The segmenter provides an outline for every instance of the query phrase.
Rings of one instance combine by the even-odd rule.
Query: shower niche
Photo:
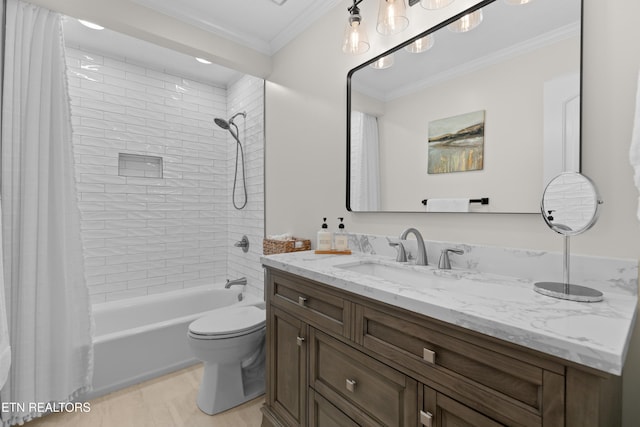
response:
[[[163,178],[163,161],[162,157],[133,154],[123,153],[119,153],[118,158],[118,175],[121,176],[140,177],[153,178]]]

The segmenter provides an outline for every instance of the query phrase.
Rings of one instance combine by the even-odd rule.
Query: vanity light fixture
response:
[[[390,54],[385,56],[381,58],[380,58],[371,64],[370,65],[372,68],[377,69],[384,69],[389,68],[393,65],[394,61],[394,54],[392,53]]]
[[[466,15],[455,21],[447,26],[448,29],[454,32],[460,33],[469,31],[475,28],[482,22],[483,18],[482,9],[479,9]]]
[[[362,20],[359,9],[357,6],[362,0],[354,0],[353,6],[348,9],[350,13],[344,35],[342,50],[345,54],[356,55],[364,53],[368,51],[370,47],[366,30],[362,24]]]
[[[435,39],[431,33],[426,36],[418,39],[413,42],[405,47],[405,50],[411,53],[421,53],[430,49],[434,45]]]
[[[211,64],[212,62],[207,60],[203,58],[197,57],[195,57],[196,61],[198,61],[200,63],[207,65]]]
[[[367,33],[358,6],[364,0],[353,0],[353,5],[348,8],[349,16],[343,39],[342,50],[344,54],[357,55],[367,52],[370,47]],[[408,27],[410,21],[407,17],[405,0],[379,0],[379,10],[376,31],[384,36],[398,33]],[[482,10],[477,10],[461,18],[448,26],[453,32],[466,32],[476,27],[482,20]],[[415,41],[415,42],[405,48],[408,52],[417,53],[424,52],[432,47],[434,43],[433,36],[429,35]],[[420,3],[423,8],[432,10],[443,8],[451,4],[455,0],[408,0],[410,7]],[[373,68],[386,68],[390,66],[383,62],[384,67],[378,66]],[[506,0],[510,1],[520,1],[527,2],[533,0]]]
[[[406,9],[405,0],[380,0],[379,7],[378,19],[376,28],[378,32],[383,35],[392,35],[400,32],[407,28],[409,21],[406,14]]]
[[[78,22],[86,27],[87,27],[94,30],[102,30],[105,28],[104,27],[89,21],[78,19]]]
[[[430,10],[434,10],[443,8],[451,4],[454,0],[420,0],[420,3],[423,8]]]

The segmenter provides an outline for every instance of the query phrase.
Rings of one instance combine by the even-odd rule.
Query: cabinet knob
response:
[[[420,411],[420,421],[423,426],[428,427],[432,427],[433,425],[433,415],[430,411],[424,412],[425,411]]]
[[[429,363],[434,364],[435,364],[436,354],[435,352],[426,348],[423,348],[423,360],[424,360]]]
[[[305,338],[303,337],[298,336],[296,339],[297,343],[298,346],[302,346],[305,340]]]
[[[307,299],[306,297],[299,296],[298,300],[298,304],[301,306],[305,306]]]
[[[355,390],[356,385],[356,381],[352,379],[346,379],[346,389],[350,392],[354,392]]]

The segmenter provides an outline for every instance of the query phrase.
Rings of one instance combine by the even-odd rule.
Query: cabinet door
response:
[[[360,425],[350,418],[312,389],[309,389],[309,427],[360,427]]]
[[[306,342],[307,330],[307,325],[298,319],[284,311],[271,307],[269,316],[268,353],[268,368],[269,386],[268,403],[276,414],[289,426],[306,426],[307,354],[307,346]]]
[[[428,387],[424,386],[423,403],[423,407],[420,413],[420,423],[425,427],[504,427],[504,425],[497,422],[434,390]]]

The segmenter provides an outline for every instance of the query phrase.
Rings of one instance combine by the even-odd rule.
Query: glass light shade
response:
[[[361,24],[361,20],[353,20],[350,18],[345,30],[342,50],[345,54],[356,55],[364,53],[368,51],[370,47],[366,30]]]
[[[521,5],[526,4],[534,0],[505,0],[505,3],[513,5]]]
[[[389,35],[399,33],[407,27],[409,23],[406,13],[406,9],[405,0],[380,0],[377,27],[376,26],[377,32],[383,35]]]
[[[477,10],[468,14],[457,20],[447,26],[451,31],[456,32],[466,32],[471,30],[475,28],[482,22],[483,18],[482,9]]]
[[[421,53],[429,49],[434,45],[435,40],[434,35],[430,34],[426,36],[416,40],[412,43],[405,47],[405,50],[412,53]]]
[[[379,69],[385,69],[391,67],[394,63],[394,54],[392,53],[388,55],[379,59],[370,65],[372,68]]]
[[[454,0],[421,0],[420,3],[423,8],[430,10],[434,10],[443,8],[451,4]]]

